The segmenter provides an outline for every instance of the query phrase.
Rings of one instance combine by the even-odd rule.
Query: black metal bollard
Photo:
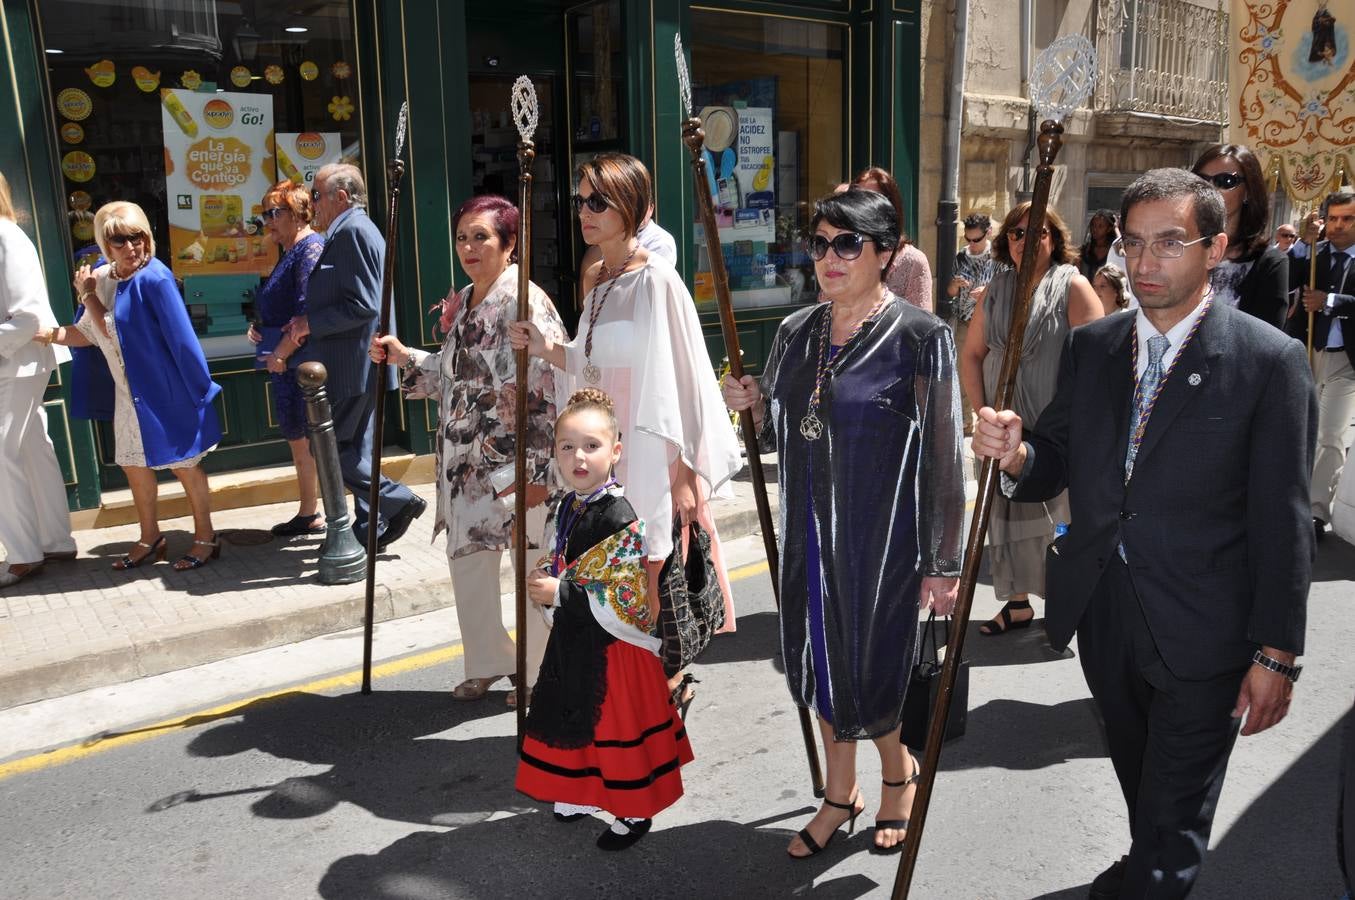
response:
[[[325,387],[328,372],[320,362],[308,362],[298,366],[297,379],[306,398],[311,451],[316,463],[322,500],[326,516],[327,533],[319,562],[319,581],[326,584],[345,584],[363,580],[366,576],[367,559],[365,550],[353,534],[339,461],[330,405]]]

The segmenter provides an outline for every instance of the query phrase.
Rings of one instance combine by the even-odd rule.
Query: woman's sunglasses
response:
[[[572,205],[577,216],[585,206],[592,214],[601,214],[607,211],[611,205],[609,200],[597,190],[586,197],[579,194],[574,194],[571,199]]]
[[[807,249],[809,254],[815,261],[822,260],[826,255],[830,247],[839,258],[845,261],[857,259],[863,251],[864,243],[867,239],[857,232],[844,232],[830,240],[823,235],[817,234],[810,237],[807,242]]]
[[[282,214],[287,210],[282,207],[274,207],[272,208],[264,209],[261,214],[261,216],[265,221],[274,219]]]
[[[138,232],[130,235],[118,234],[108,236],[108,243],[112,246],[121,249],[131,242],[141,243],[145,241],[146,237],[143,233]]]
[[[1242,184],[1244,179],[1241,175],[1229,172],[1221,172],[1210,175],[1202,175],[1201,177],[1210,182],[1217,188],[1221,190],[1230,190]]]
[[[1013,227],[1008,232],[1009,239],[1016,242],[1020,242],[1025,239],[1028,229],[1023,227]],[[1048,227],[1041,227],[1040,232],[1041,237],[1048,236],[1049,232]]]

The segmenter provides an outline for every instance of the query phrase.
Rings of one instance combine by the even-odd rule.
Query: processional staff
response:
[[[527,392],[529,358],[527,348],[515,352],[516,370],[515,415],[515,478],[513,536],[513,556],[515,572],[516,659],[517,739],[520,748],[523,739],[528,695],[526,681],[526,623],[527,607],[526,564],[527,542],[526,532],[527,498],[526,452]],[[517,152],[519,167],[519,199],[517,321],[527,322],[531,316],[529,297],[531,249],[532,177],[531,170],[535,155],[533,136],[538,123],[538,104],[534,85],[527,76],[520,76],[513,84],[511,96],[511,112],[520,136]]]
[[[984,458],[980,472],[977,501],[967,541],[955,610],[956,627],[951,628],[938,691],[930,717],[923,762],[892,897],[901,900],[908,896],[921,842],[968,625],[999,473],[996,459]],[[1039,141],[1040,158],[1027,225],[1027,233],[1039,235],[1044,225],[1056,157],[1061,147],[1063,128],[1060,122],[1091,94],[1095,69],[1095,49],[1088,40],[1079,35],[1067,35],[1056,40],[1038,57],[1031,76],[1031,101],[1043,119]],[[1024,249],[996,394],[991,405],[998,411],[1011,407],[1035,282],[1040,241],[1028,240]]]
[[[367,564],[364,621],[363,665],[361,693],[371,693],[371,677],[376,563],[377,557],[381,468],[386,396],[387,361],[384,356],[378,364],[374,388],[376,392],[369,501],[368,531],[366,540]],[[385,236],[385,251],[378,336],[387,335],[390,329],[398,223],[398,208],[401,184],[405,167],[402,158],[408,122],[408,102],[403,102],[399,111],[393,155],[388,164],[388,218]]]
[[[675,55],[683,109],[687,116],[682,128],[682,141],[690,152],[698,211],[711,266],[723,337],[732,376],[740,380],[744,374],[726,267],[721,247],[706,165],[702,156],[705,136],[700,119],[693,116],[690,78],[680,35],[675,35]],[[779,610],[779,561],[775,527],[770,508],[764,471],[758,450],[757,431],[751,410],[743,410],[739,415],[774,597]],[[808,709],[798,706],[800,723],[815,797],[824,797],[824,784],[813,725]]]

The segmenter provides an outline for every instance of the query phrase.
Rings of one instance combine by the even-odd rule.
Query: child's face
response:
[[[572,490],[582,494],[590,493],[606,482],[621,453],[621,443],[613,432],[608,418],[599,410],[585,409],[573,413],[557,422],[555,436],[555,458],[562,477]]]

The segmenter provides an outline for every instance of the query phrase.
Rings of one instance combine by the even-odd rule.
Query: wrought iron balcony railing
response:
[[[1214,9],[1184,0],[1099,0],[1096,10],[1096,43],[1098,58],[1098,76],[1093,103],[1098,112],[1129,112],[1156,115],[1227,125],[1228,93],[1228,15],[1221,0]]]

